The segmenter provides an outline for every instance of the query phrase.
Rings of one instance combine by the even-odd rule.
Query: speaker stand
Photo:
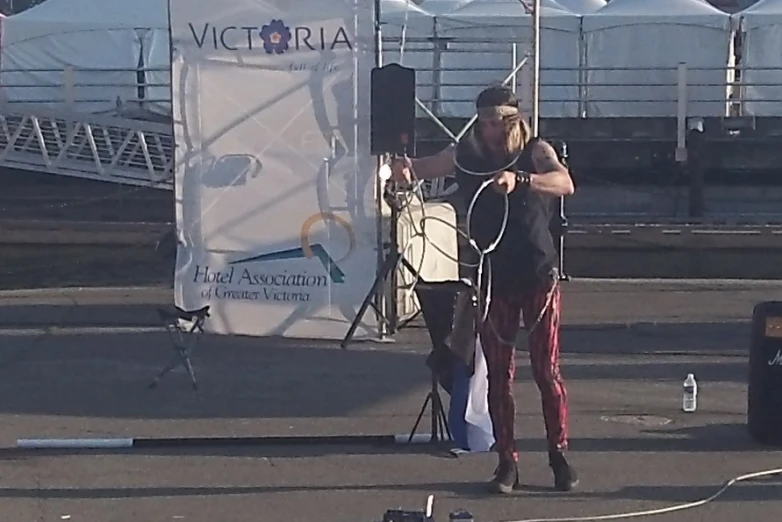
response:
[[[558,258],[559,262],[558,269],[559,281],[569,281],[570,277],[565,270],[565,240],[567,233],[568,223],[565,206],[565,196],[560,196],[557,205],[558,211],[557,222],[554,227],[558,242]],[[560,162],[570,171],[569,160],[569,152],[566,142],[554,142],[553,146]]]
[[[358,327],[368,308],[372,307],[379,319],[387,326],[389,334],[394,334],[397,330],[397,321],[395,307],[392,307],[391,317],[386,317],[374,302],[384,298],[382,290],[388,279],[394,272],[400,263],[413,277],[420,280],[417,270],[404,258],[396,245],[387,245],[385,260],[377,274],[371,287],[364,299],[354,319],[341,343],[341,348],[345,349],[352,340]]]
[[[431,426],[430,439],[430,443],[448,442],[453,440],[448,423],[447,417],[439,391],[439,383],[436,375],[434,371],[431,372],[431,389],[427,395],[416,421],[409,436],[408,443],[412,441],[421,422],[425,413],[427,407],[431,402],[430,417]]]
[[[570,277],[565,270],[565,239],[567,234],[568,222],[565,210],[565,196],[560,196],[558,203],[558,209],[559,213],[558,220],[556,227],[558,238],[558,255],[559,265],[558,269],[560,281],[569,281]]]

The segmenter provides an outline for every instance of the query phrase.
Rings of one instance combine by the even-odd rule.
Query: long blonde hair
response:
[[[515,113],[511,114],[514,108],[508,107],[495,107],[491,108],[494,113],[494,117],[498,117],[502,118],[505,124],[505,138],[504,151],[507,157],[511,158],[520,154],[532,138],[530,127],[523,115],[515,108]],[[483,139],[481,133],[480,126],[477,122],[469,136],[470,143],[476,152],[482,154],[486,153]],[[490,117],[485,111],[484,117]],[[509,114],[500,114],[505,111]],[[501,110],[499,115],[497,109]]]
[[[505,153],[509,156],[515,156],[522,152],[531,139],[531,130],[529,125],[523,116],[519,112],[519,115],[511,120],[506,122],[506,128]]]

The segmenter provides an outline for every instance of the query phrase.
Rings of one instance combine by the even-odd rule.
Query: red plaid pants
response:
[[[496,443],[494,448],[501,458],[517,460],[514,435],[515,405],[513,390],[515,374],[515,347],[512,343],[518,332],[521,318],[528,329],[534,324],[548,300],[549,304],[545,313],[529,335],[529,353],[533,377],[540,391],[549,450],[561,450],[567,448],[568,428],[567,394],[560,371],[560,287],[555,282],[553,288],[544,286],[534,291],[494,297],[490,303],[488,319],[481,327],[481,343],[487,363],[489,387],[489,410],[493,425]]]

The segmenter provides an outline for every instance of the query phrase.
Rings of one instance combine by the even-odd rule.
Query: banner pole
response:
[[[535,138],[539,136],[539,122],[540,116],[539,112],[540,96],[540,49],[541,45],[540,22],[541,0],[534,0],[533,15],[533,55],[532,100],[532,117],[531,126],[532,134]]]
[[[377,250],[377,262],[376,273],[380,273],[385,261],[384,215],[384,211],[382,194],[384,182],[378,174],[384,162],[383,156],[379,155],[376,162],[375,185],[375,196],[377,216],[377,232],[376,236]],[[384,284],[375,295],[375,306],[379,313],[377,318],[378,332],[378,338],[383,341],[388,334],[386,324],[384,320],[387,314],[387,289]],[[375,65],[378,69],[383,66],[381,17],[381,0],[374,0],[374,26],[375,48]]]

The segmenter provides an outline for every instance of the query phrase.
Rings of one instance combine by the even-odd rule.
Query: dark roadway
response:
[[[530,379],[526,354],[520,350],[516,391],[519,407],[517,422],[523,491],[506,498],[487,497],[481,491],[495,464],[488,454],[449,459],[444,452],[423,447],[387,449],[366,446],[230,447],[99,452],[21,451],[12,448],[18,438],[85,437],[377,434],[409,432],[427,391],[424,332],[416,327],[403,331],[393,344],[355,344],[346,352],[327,342],[284,341],[208,336],[194,358],[202,389],[193,393],[181,371],[170,375],[156,391],[144,387],[170,355],[163,332],[154,327],[152,305],[170,302],[168,289],[39,291],[4,292],[0,298],[3,341],[0,349],[0,520],[119,522],[375,521],[390,507],[420,508],[433,493],[438,521],[447,520],[448,511],[466,507],[481,522],[550,516],[585,516],[663,507],[709,496],[729,477],[782,465],[782,451],[755,445],[745,430],[748,320],[755,302],[776,298],[782,290],[778,283],[582,282],[565,285],[564,369],[571,400],[572,460],[582,474],[582,488],[568,495],[554,493],[545,460],[538,395]],[[659,516],[651,520],[720,522],[776,520],[782,509],[782,479],[770,479],[738,485],[712,504],[696,510]],[[701,385],[697,413],[680,413],[681,383],[688,372],[695,372]]]

